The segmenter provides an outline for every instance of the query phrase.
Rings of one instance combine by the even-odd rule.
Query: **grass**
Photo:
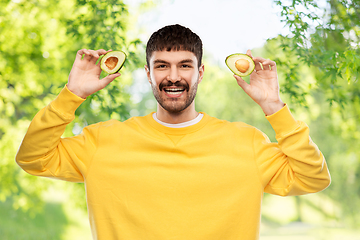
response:
[[[28,212],[25,212],[19,209],[14,211],[11,200],[8,200],[4,202],[0,202],[0,238],[3,240],[50,240],[48,239],[57,240],[62,240],[61,236],[69,222],[68,218],[64,212],[62,205],[58,203],[45,203],[42,213],[36,213],[30,217]]]
[[[88,240],[92,239],[88,221],[87,214],[80,208],[71,203],[71,198],[61,191],[55,191],[53,192],[47,192],[46,196],[51,196],[51,198],[46,199],[42,211],[30,217],[29,212],[25,212],[13,209],[11,199],[4,202],[0,202],[0,240]],[[264,200],[262,223],[260,236],[260,240],[335,240],[339,239],[344,240],[360,240],[360,229],[351,229],[334,222],[333,219],[322,218],[318,216],[318,212],[311,208],[303,207],[304,222],[297,222],[294,217],[296,214],[294,203],[294,198],[283,198],[272,196]],[[314,203],[318,202],[314,197],[306,197]]]
[[[281,197],[267,194],[263,202],[262,221],[260,236],[260,240],[326,240],[360,240],[360,229],[355,229],[345,225],[345,221],[341,217],[340,209],[327,198],[319,194],[313,194],[297,197]],[[298,221],[300,217],[302,221]]]

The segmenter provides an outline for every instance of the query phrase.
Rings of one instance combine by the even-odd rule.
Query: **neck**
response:
[[[198,114],[200,113],[196,112],[194,103],[192,103],[189,107],[182,111],[177,113],[173,113],[169,112],[164,109],[158,104],[157,108],[157,112],[156,115],[159,120],[166,123],[174,124],[181,123],[193,120],[194,119],[198,116]]]

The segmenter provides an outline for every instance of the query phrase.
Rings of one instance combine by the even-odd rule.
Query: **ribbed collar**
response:
[[[203,115],[202,119],[197,123],[193,125],[187,127],[177,128],[167,127],[161,124],[154,120],[153,116],[153,112],[145,116],[146,121],[154,128],[159,131],[168,134],[179,135],[188,134],[199,130],[207,124],[211,118],[210,116],[205,113],[201,112]]]
[[[181,128],[189,126],[196,124],[202,120],[203,114],[201,113],[200,112],[196,118],[189,121],[180,123],[174,124],[163,122],[161,121],[157,118],[156,113],[153,113],[153,116],[154,120],[163,125],[168,127],[175,128]]]

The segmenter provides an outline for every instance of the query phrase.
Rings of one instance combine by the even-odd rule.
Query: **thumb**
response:
[[[250,86],[247,82],[240,77],[241,76],[234,75],[235,78],[239,86],[247,93],[248,90]]]
[[[102,89],[104,88],[113,81],[113,80],[121,75],[120,73],[113,73],[115,74],[111,74],[105,77],[99,81],[100,87]]]

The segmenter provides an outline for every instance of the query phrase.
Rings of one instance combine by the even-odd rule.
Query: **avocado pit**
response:
[[[245,59],[238,59],[235,63],[235,65],[236,69],[240,71],[242,73],[244,73],[249,69],[250,65],[249,61]]]
[[[115,68],[118,62],[118,58],[116,57],[110,57],[106,59],[105,64],[110,70],[111,70]]]

